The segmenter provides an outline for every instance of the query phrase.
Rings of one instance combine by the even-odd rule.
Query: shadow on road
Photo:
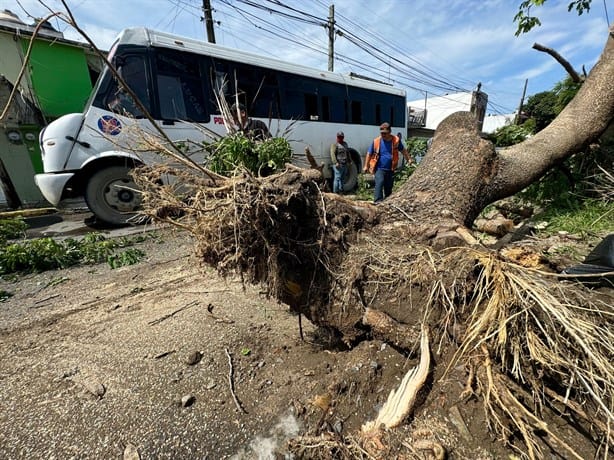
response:
[[[67,212],[60,211],[51,214],[27,217],[23,217],[28,227],[26,234],[27,238],[57,237],[66,237],[79,236],[94,232],[104,233],[110,236],[119,236],[141,232],[152,229],[142,225],[129,225],[115,226],[99,221],[89,212]]]

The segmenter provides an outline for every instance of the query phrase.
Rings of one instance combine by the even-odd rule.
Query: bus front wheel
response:
[[[344,179],[343,188],[345,192],[353,192],[357,188],[358,184],[358,179],[360,168],[360,163],[359,156],[358,152],[354,149],[350,149],[350,161],[348,162]]]
[[[141,204],[141,196],[138,188],[134,181],[130,175],[131,168],[120,166],[111,166],[96,172],[90,179],[87,185],[85,193],[85,198],[88,206],[97,219],[113,225],[119,225],[126,224],[130,218],[136,214]]]

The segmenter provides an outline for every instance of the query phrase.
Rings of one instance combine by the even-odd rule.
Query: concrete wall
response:
[[[492,133],[501,127],[513,124],[516,116],[513,112],[512,114],[498,115],[488,115],[484,118],[484,122],[482,130],[485,133]]]

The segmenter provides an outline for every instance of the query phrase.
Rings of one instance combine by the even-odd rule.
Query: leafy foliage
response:
[[[557,94],[553,91],[546,91],[535,94],[529,97],[527,101],[523,106],[523,111],[529,117],[534,120],[536,132],[542,130],[554,120],[558,114],[557,109]]]
[[[270,174],[276,170],[282,169],[292,156],[292,150],[287,140],[283,138],[270,138],[263,141],[252,140],[241,132],[230,134],[207,146],[209,157],[207,161],[207,167],[218,174],[229,175],[239,167],[243,167],[255,174],[261,176]]]
[[[533,6],[538,7],[543,5],[547,0],[523,0],[519,6],[519,10],[514,19],[518,26],[515,35],[518,36],[521,34],[526,33],[533,29],[533,28],[541,25],[540,20],[536,17],[531,15],[531,9]],[[582,15],[585,11],[587,12],[590,10],[591,0],[573,0],[567,6],[568,11],[575,9],[578,15]]]
[[[358,184],[356,192],[356,199],[365,201],[373,199],[373,181],[368,180],[368,176],[364,174],[358,174]]]
[[[413,137],[409,137],[405,142],[407,148],[410,154],[415,162],[419,162],[426,154],[428,142],[427,138]]]
[[[540,180],[528,187],[518,195],[525,199],[540,204],[544,204],[564,208],[577,207],[577,203],[585,199],[597,197],[595,179],[600,176],[603,169],[607,171],[614,167],[614,146],[605,142],[598,147],[592,149],[587,152],[571,156],[557,168],[553,169]]]
[[[568,75],[564,80],[558,83],[554,86],[553,91],[556,95],[556,102],[554,108],[555,113],[558,115],[565,107],[575,96],[579,90],[582,85],[582,82],[576,82]]]
[[[509,125],[498,128],[493,134],[489,136],[496,147],[505,147],[517,144],[523,141],[533,134],[534,130],[534,122],[526,122],[521,125]]]
[[[124,266],[132,265],[136,264],[145,257],[145,253],[138,249],[134,248],[130,248],[120,253],[107,256],[107,262],[112,269],[118,268]]]
[[[145,255],[142,251],[131,248],[117,254],[117,250],[133,245],[138,239],[131,240],[127,238],[115,239],[108,239],[98,233],[90,233],[80,240],[70,238],[63,241],[57,241],[51,238],[44,238],[29,240],[19,243],[6,244],[0,248],[0,275],[4,275],[19,272],[40,272],[53,269],[61,269],[80,264],[93,264],[106,262],[113,268],[138,263]]]
[[[602,234],[611,232],[614,227],[614,201],[610,199],[608,194],[604,194],[599,189],[598,179],[603,177],[603,171],[610,171],[614,166],[614,146],[604,142],[600,147],[583,154],[574,156],[569,159],[560,167],[551,171],[539,181],[533,184],[516,196],[519,198],[539,205],[545,210],[535,218],[550,222],[544,233],[554,233],[558,231],[566,231],[571,233],[584,235],[591,234]]]
[[[535,123],[535,132],[541,131],[556,118],[566,106],[575,96],[582,84],[581,82],[575,82],[569,75],[566,78],[556,84],[552,90],[538,93],[529,97],[526,104],[523,105],[523,110]]]
[[[393,191],[397,190],[406,182],[416,169],[416,164],[414,163],[410,165],[406,164],[399,170],[395,172],[395,176],[393,187]]]
[[[0,243],[4,243],[10,239],[16,239],[21,238],[25,236],[25,232],[28,227],[23,218],[14,218],[12,219],[0,219]]]

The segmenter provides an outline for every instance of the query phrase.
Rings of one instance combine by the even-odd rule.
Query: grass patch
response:
[[[145,256],[144,252],[131,246],[153,236],[139,236],[131,238],[124,237],[115,239],[109,239],[97,232],[92,232],[79,239],[70,238],[60,241],[49,238],[42,238],[8,243],[6,238],[0,240],[0,275],[4,276],[17,273],[27,273],[66,268],[80,264],[90,264],[107,263],[112,269],[135,264],[141,261]],[[26,224],[17,219],[12,222],[0,221],[0,235],[12,235],[13,238],[25,235],[25,228],[20,224]]]
[[[358,174],[358,184],[355,196],[356,200],[367,201],[373,201],[374,188],[374,184],[372,180],[368,180],[366,174]]]
[[[583,201],[574,203],[571,207],[550,207],[540,214],[534,217],[535,220],[542,220],[548,222],[548,226],[541,231],[548,235],[562,231],[585,236],[601,236],[610,233],[614,230],[614,202],[608,202],[600,200],[588,199]]]

